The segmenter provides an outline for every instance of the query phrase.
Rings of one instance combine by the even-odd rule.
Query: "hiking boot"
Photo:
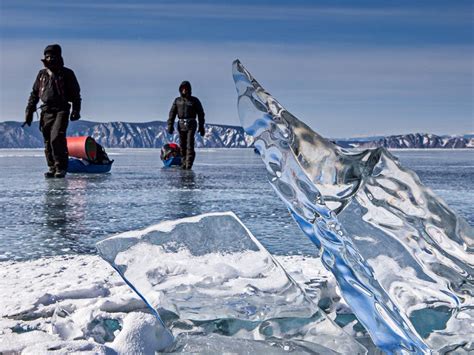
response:
[[[55,172],[54,177],[57,178],[64,178],[66,175],[66,171],[64,170],[59,170]]]
[[[45,178],[51,178],[55,177],[56,170],[54,168],[50,168],[47,172],[44,173]]]

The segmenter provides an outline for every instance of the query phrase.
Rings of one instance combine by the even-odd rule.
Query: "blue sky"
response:
[[[83,118],[96,121],[137,121],[165,120],[179,83],[187,78],[193,85],[193,92],[203,102],[208,122],[239,125],[236,107],[236,95],[231,76],[231,61],[238,57],[255,77],[290,111],[323,135],[334,137],[423,132],[455,134],[474,132],[473,103],[473,52],[472,1],[462,1],[161,1],[25,1],[1,0],[0,5],[1,66],[0,120],[22,120],[28,94],[41,62],[43,48],[50,43],[61,43],[66,65],[75,71],[82,88],[83,102]]]

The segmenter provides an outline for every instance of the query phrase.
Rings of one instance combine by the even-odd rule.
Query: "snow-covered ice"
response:
[[[271,342],[278,341],[294,345],[293,340],[309,348],[315,345],[336,351],[364,353],[365,349],[327,317],[317,306],[317,301],[310,298],[265,249],[232,212],[206,214],[163,223],[138,231],[126,232],[99,242],[97,246],[101,256],[111,264],[152,309],[158,311],[157,318],[162,319],[177,337],[183,333],[215,334],[224,335],[232,338]]]
[[[142,353],[159,345],[161,325],[142,300],[138,297],[110,265],[97,255],[79,255],[49,257],[32,261],[16,262],[0,262],[0,353],[19,352],[26,354],[45,354],[52,351],[67,353],[85,351],[99,354],[132,353]],[[345,307],[336,291],[334,279],[324,268],[319,259],[300,256],[281,256],[275,258],[296,282],[303,287],[309,298],[316,300],[328,297],[333,299],[330,316],[334,319],[336,307],[343,312]],[[176,340],[176,351],[202,351],[206,349],[217,352],[216,344],[223,343],[229,351],[237,349],[269,349],[265,343],[244,339],[238,340],[215,334],[206,336],[182,333]],[[344,330],[352,336],[357,336],[349,324]],[[300,346],[299,350],[304,351],[304,345],[296,343],[285,346]],[[271,348],[272,352],[282,349],[286,352],[284,343],[281,348]]]

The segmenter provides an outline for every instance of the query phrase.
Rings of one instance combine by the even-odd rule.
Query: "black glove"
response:
[[[33,117],[34,111],[26,111],[25,117],[25,121],[22,126],[23,128],[26,125],[31,126],[33,119]]]
[[[199,134],[203,137],[205,134],[205,130],[204,126],[200,126],[199,129]]]
[[[174,130],[174,127],[169,127],[167,131],[168,134],[172,135]]]
[[[75,121],[79,120],[81,116],[80,115],[79,111],[75,111],[73,110],[70,115],[70,119],[71,121]]]

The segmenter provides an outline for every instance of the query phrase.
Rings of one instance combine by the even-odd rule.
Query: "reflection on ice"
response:
[[[97,244],[100,255],[113,266],[152,309],[160,311],[158,315],[178,339],[169,351],[195,351],[202,341],[193,336],[214,334],[205,341],[212,351],[231,351],[240,344],[221,339],[237,338],[245,340],[241,344],[255,350],[271,347],[297,351],[307,348],[315,351],[332,350],[355,353],[365,353],[365,349],[331,321],[288,275],[278,262],[271,256],[234,214],[230,213],[212,213],[170,222],[164,222],[141,231],[132,231],[112,237]],[[191,337],[192,341],[182,340]]]
[[[322,260],[336,278],[346,301],[370,333],[375,343],[384,350],[390,352],[408,351],[424,352],[430,349],[441,351],[462,347],[466,350],[473,346],[474,334],[472,323],[474,316],[473,293],[474,260],[473,249],[473,232],[470,226],[453,212],[430,190],[422,185],[415,173],[402,167],[390,153],[383,149],[369,150],[357,153],[347,152],[320,136],[286,110],[268,93],[264,90],[239,61],[234,61],[233,75],[238,94],[239,115],[244,129],[255,138],[255,144],[266,166],[270,182],[304,232],[317,245],[322,247]]]

